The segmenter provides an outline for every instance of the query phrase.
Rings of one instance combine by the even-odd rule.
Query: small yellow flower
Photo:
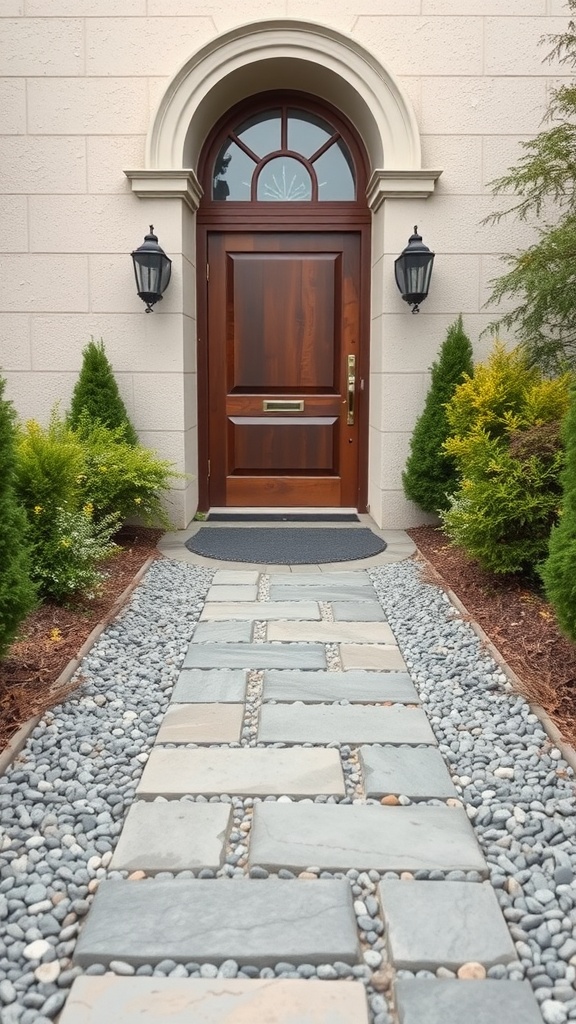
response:
[[[36,505],[34,508],[34,511],[35,515],[39,515],[42,513],[43,509],[44,508],[40,505]]]
[[[63,639],[61,632],[58,628],[53,628],[50,632],[50,641],[56,643],[62,641]]]
[[[99,465],[99,471],[103,473],[107,472],[107,468],[105,465],[101,465],[100,467]]]
[[[68,548],[72,545],[69,538],[63,538],[60,542],[60,546],[64,548]]]
[[[135,497],[134,502],[137,504],[141,504],[141,498],[139,497]]]
[[[93,514],[94,508],[93,503],[89,502],[83,506],[83,513],[87,518],[91,518]]]

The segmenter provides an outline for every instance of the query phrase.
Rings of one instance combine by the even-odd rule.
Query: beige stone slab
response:
[[[339,754],[335,749],[305,748],[213,748],[209,749],[181,747],[167,748],[156,746],[152,750],[137,790],[137,797],[151,799],[157,796],[176,797],[188,794],[201,794],[207,796],[224,794],[253,796],[286,795],[299,797],[321,795],[345,796],[345,786]]]
[[[226,569],[219,569],[215,574],[213,580],[213,585],[258,585],[259,575],[258,571],[234,571]]]
[[[268,625],[267,637],[268,641],[317,641],[327,643],[354,643],[369,644],[380,643],[390,645],[396,644],[394,635],[389,625],[383,622],[313,622],[275,621]]]
[[[215,602],[206,604],[200,616],[201,620],[230,620],[234,619],[263,620],[287,619],[294,620],[320,620],[320,613],[318,603],[314,601],[307,601],[255,602]]]
[[[406,665],[398,647],[390,645],[346,644],[340,644],[340,651],[341,658],[344,669],[365,669],[394,671],[401,670],[406,670]]]
[[[248,981],[235,979],[200,979],[121,977],[109,973],[98,977],[83,976],[75,980],[60,1020],[62,1024],[156,1024],[190,1024],[297,1024],[368,1024],[369,1019],[365,991],[362,983],[354,981],[324,981],[320,985],[297,979],[257,979]]]
[[[254,585],[235,584],[231,585],[223,585],[211,585],[206,597],[207,602],[215,601],[216,602],[253,602],[257,600],[258,592],[258,587]]]
[[[175,743],[221,743],[236,742],[240,740],[244,709],[240,704],[194,703],[178,703],[169,707],[164,717],[156,738],[156,744]]]

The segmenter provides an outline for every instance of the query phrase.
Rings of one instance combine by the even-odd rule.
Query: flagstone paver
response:
[[[104,881],[99,887],[89,914],[77,942],[74,959],[81,966],[118,960],[136,965],[170,959],[178,962],[218,963],[230,958],[259,966],[270,966],[282,960],[294,963],[324,963],[333,959],[353,964],[359,960],[359,943],[350,885],[344,880],[231,880],[227,879],[203,880],[164,879],[137,882],[125,881]]]
[[[318,582],[314,585],[309,583],[305,588],[295,584],[280,584],[272,581],[270,585],[270,595],[271,601],[281,602],[293,600],[295,591],[302,589],[307,599],[324,602],[356,600],[360,603],[364,601],[374,602],[375,592],[371,583],[339,584],[327,578],[325,582]]]
[[[303,572],[300,568],[297,572],[287,573],[270,571],[270,585],[285,585],[299,589],[303,587],[328,586],[337,588],[342,587],[368,587],[371,591],[373,601],[375,597],[375,592],[369,577],[365,571],[331,571],[327,576],[317,571],[311,571]]]
[[[201,621],[243,619],[247,620],[290,619],[317,620],[321,618],[317,602],[311,600],[301,601],[290,600],[286,601],[254,602],[213,602],[205,605],[200,617]]]
[[[205,744],[239,742],[241,734],[244,710],[243,705],[237,704],[226,704],[221,707],[215,703],[193,703],[189,704],[179,703],[169,707],[160,726],[156,739],[156,744],[178,743],[188,743]]]
[[[264,674],[263,687],[263,699],[279,701],[300,701],[310,703],[346,700],[352,703],[364,703],[392,702],[420,704],[420,699],[408,673],[357,671],[340,672],[330,671],[266,670]]]
[[[457,981],[449,980],[399,979],[394,987],[396,1005],[400,1024],[542,1024],[542,1017],[528,981],[472,980]]]
[[[180,673],[171,696],[171,702],[178,703],[196,702],[201,703],[213,702],[224,703],[242,703],[245,699],[248,673],[239,669],[228,669],[224,668],[211,670],[193,669],[183,669]]]
[[[381,797],[388,794],[408,796],[412,799],[449,798],[456,798],[458,795],[441,754],[435,749],[425,748],[396,747],[390,745],[382,747],[370,746],[363,746],[358,750],[364,776],[366,796],[371,797]]]
[[[414,881],[406,882],[386,880],[379,885],[379,894],[385,918],[387,947],[394,966],[415,972],[419,970],[435,970],[441,966],[455,971],[465,962],[478,962],[488,968],[498,963],[509,963],[518,957],[494,891],[490,884],[450,881]]]
[[[388,707],[325,705],[305,706],[267,704],[261,708],[258,732],[258,740],[262,742],[317,743],[344,742],[350,743],[433,744],[437,742],[424,711],[418,708],[407,708],[401,705]]]
[[[213,585],[257,585],[260,577],[260,572],[256,570],[248,570],[244,571],[236,570],[218,569],[214,575],[213,580]]]
[[[233,620],[231,621],[210,621],[200,622],[196,625],[192,639],[192,643],[205,642],[248,642],[252,641],[253,623],[249,621]]]
[[[360,602],[348,601],[350,600],[342,601],[333,600],[331,603],[332,612],[334,620],[338,622],[343,621],[387,621],[384,612],[380,604],[376,601],[364,600]]]
[[[212,585],[208,591],[206,598],[206,602],[229,602],[246,601],[253,602],[257,599],[258,589],[257,585]]]
[[[214,667],[235,667],[257,669],[288,667],[294,666],[305,669],[326,668],[325,647],[320,644],[281,643],[277,644],[220,643],[196,644],[191,643],[184,662],[185,667],[209,668]]]
[[[406,665],[398,647],[389,645],[343,644],[340,647],[340,655],[344,669],[406,670]]]
[[[325,981],[321,984],[311,985],[305,980],[289,979],[263,980],[154,978],[138,977],[118,977],[109,973],[100,977],[85,976],[76,979],[59,1024],[168,1024],[259,1024],[369,1024],[365,987],[360,982],[342,981]]]
[[[284,867],[294,871],[305,870],[308,865],[316,865],[325,870],[374,869],[382,871],[451,870],[475,870],[486,876],[487,867],[466,814],[462,808],[431,806],[386,807],[374,805],[340,805],[296,803],[261,803],[255,807],[249,858],[250,862],[274,870]]]
[[[389,625],[381,622],[315,622],[275,621],[268,624],[267,639],[271,641],[292,641],[309,642],[318,641],[324,643],[373,643],[395,644],[395,638]]]
[[[130,808],[111,863],[111,870],[145,870],[149,875],[161,871],[175,872],[205,868],[215,871],[224,863],[226,836],[229,831],[232,817],[232,807],[225,804],[200,804],[182,801],[161,801],[149,802],[137,801]]]
[[[137,797],[152,798],[156,796],[175,797],[187,794],[217,795],[222,794],[254,796],[281,795],[304,797],[319,795],[346,795],[340,758],[337,751],[307,748],[273,749],[256,748],[206,749],[155,747],[151,753],[137,789]]]

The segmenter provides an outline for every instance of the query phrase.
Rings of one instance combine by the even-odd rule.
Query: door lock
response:
[[[355,421],[355,397],[356,375],[356,355],[347,355],[347,425],[353,425]]]

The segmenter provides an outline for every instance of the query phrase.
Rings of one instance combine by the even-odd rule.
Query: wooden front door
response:
[[[209,495],[211,506],[358,506],[360,363],[360,233],[352,231],[237,231],[208,232],[208,307]]]

